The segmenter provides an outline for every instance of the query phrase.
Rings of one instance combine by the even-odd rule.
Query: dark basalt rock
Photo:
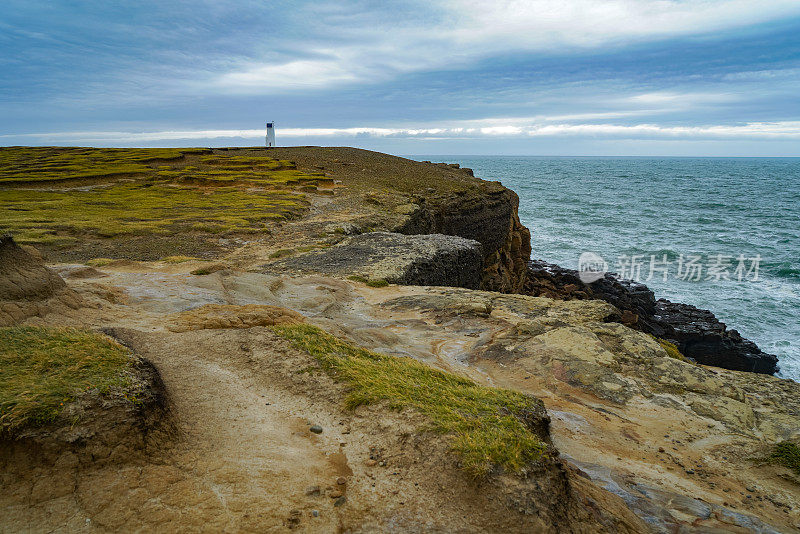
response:
[[[710,311],[663,299],[656,300],[652,291],[645,285],[632,281],[618,278],[610,272],[591,284],[584,284],[580,279],[576,270],[568,269],[539,260],[530,261],[523,294],[567,300],[578,299],[600,299],[612,304],[621,311],[620,322],[629,326],[675,343],[684,355],[700,363],[734,370],[773,374],[777,371],[777,356],[762,352],[752,341],[743,338],[735,329],[729,329]]]
[[[725,324],[719,321],[711,311],[699,309],[691,305],[676,303],[660,298],[656,303],[655,322],[667,331],[660,336],[676,343],[683,354],[701,363],[741,371],[748,371],[773,375],[777,370],[777,356],[760,351],[755,343],[742,337],[736,329],[727,329]]]

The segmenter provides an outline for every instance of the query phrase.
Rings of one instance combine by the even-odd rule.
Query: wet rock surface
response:
[[[408,285],[424,285],[475,288],[480,287],[483,258],[480,242],[459,237],[439,234],[421,235],[408,235],[386,232],[373,232],[352,237],[335,246],[319,251],[310,252],[275,262],[264,266],[265,272],[281,272],[285,270],[301,272],[312,272],[347,276],[351,275],[360,276],[373,281],[383,280],[387,282]]]
[[[611,273],[590,284],[586,284],[581,281],[576,270],[568,269],[539,260],[530,261],[524,294],[569,300],[599,299],[610,303],[620,310],[619,322],[674,343],[684,355],[700,363],[734,370],[773,374],[777,371],[777,356],[762,352],[752,341],[743,338],[737,330],[729,329],[708,310],[703,310],[687,304],[675,303],[665,299],[656,300],[653,292],[643,284],[618,278]]]
[[[317,198],[310,218],[278,226],[268,245],[250,242],[224,261],[228,267],[196,276],[188,273],[197,266],[114,262],[93,272],[78,266],[61,269],[67,285],[49,297],[23,301],[33,313],[11,314],[14,322],[102,328],[154,363],[162,376],[178,432],[146,455],[100,451],[109,462],[83,462],[59,453],[57,466],[46,466],[21,447],[7,461],[19,463],[13,472],[0,462],[3,514],[0,530],[70,531],[161,530],[266,531],[282,525],[299,531],[582,532],[787,532],[800,525],[797,476],[787,469],[759,463],[779,441],[800,439],[800,385],[771,376],[707,367],[673,357],[645,331],[678,342],[710,358],[731,343],[738,359],[744,342],[706,311],[656,300],[647,287],[607,277],[587,287],[571,272],[554,265],[535,273],[528,269],[529,235],[516,216],[515,196],[497,184],[483,183],[475,195],[465,188],[420,195],[434,174],[472,184],[463,170],[352,150],[307,147],[274,151],[318,168],[344,184],[334,194]],[[476,483],[460,474],[447,437],[428,433],[417,415],[372,405],[343,411],[343,387],[317,368],[314,359],[273,335],[267,326],[302,319],[337,336],[380,353],[413,358],[488,385],[512,389],[540,398],[545,408],[529,415],[528,426],[552,444],[552,457],[520,474],[504,473]],[[356,236],[330,248],[262,265],[274,250],[320,245],[320,235],[332,234],[326,245],[370,229],[399,227],[407,234],[381,238]],[[344,279],[352,274],[410,284],[464,285],[493,291],[395,285],[378,288]],[[411,174],[420,177],[400,200],[391,185]],[[66,291],[85,302],[79,313],[56,303]],[[525,291],[538,296],[494,293],[520,291],[527,274]],[[362,209],[363,198],[378,199],[371,210]],[[358,239],[375,239],[356,254]],[[375,188],[377,180],[385,181],[386,192]],[[428,236],[433,231],[459,236]]]

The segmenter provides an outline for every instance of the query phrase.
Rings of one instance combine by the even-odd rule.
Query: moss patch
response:
[[[792,470],[798,475],[800,475],[800,446],[794,443],[788,442],[781,442],[776,445],[772,453],[766,458],[770,463],[779,464]]]
[[[109,338],[102,335],[83,330],[34,327],[0,327],[0,430],[7,432],[23,427],[40,426],[54,420],[61,412],[65,405],[87,390],[96,390],[101,394],[107,393],[111,388],[125,388],[130,380],[124,371],[129,368],[131,361],[129,351]]]
[[[651,337],[657,341],[666,352],[669,357],[683,361],[689,363],[691,363],[679,350],[675,344],[661,338],[651,335]]]
[[[273,326],[277,334],[291,341],[295,347],[306,351],[316,358],[324,369],[335,378],[346,383],[350,388],[345,402],[348,408],[384,402],[393,409],[413,409],[430,419],[432,430],[453,436],[452,448],[461,456],[463,469],[475,476],[483,476],[496,467],[512,472],[518,472],[544,455],[547,446],[522,422],[526,415],[536,412],[540,405],[540,400],[513,391],[479,386],[469,379],[435,369],[413,359],[383,355],[357,347],[336,338],[313,326],[307,325]]]
[[[358,282],[363,283],[370,287],[386,287],[390,284],[384,279],[376,279],[372,280],[360,275],[352,275],[347,278],[350,280]]]
[[[163,263],[175,264],[184,263],[189,261],[198,260],[195,257],[179,255],[169,256],[162,258]]]
[[[85,262],[87,265],[95,267],[102,267],[111,264],[116,260],[109,258],[94,258]]]
[[[281,249],[271,253],[268,258],[275,259],[276,259],[292,255],[296,252],[292,249]]]

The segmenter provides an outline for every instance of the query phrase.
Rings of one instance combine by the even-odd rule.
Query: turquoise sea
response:
[[[473,168],[477,177],[500,181],[520,196],[520,219],[532,232],[533,257],[576,269],[582,252],[595,252],[608,263],[610,271],[622,272],[648,285],[660,297],[709,309],[728,325],[758,344],[761,349],[779,356],[781,376],[800,381],[800,158],[681,158],[555,157],[417,156],[412,159],[450,162]]]

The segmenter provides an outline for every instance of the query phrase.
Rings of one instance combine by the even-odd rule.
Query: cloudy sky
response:
[[[276,120],[279,144],[351,145],[403,154],[657,155],[800,156],[800,0],[434,0],[397,2],[367,1],[152,1],[4,0],[0,22],[0,145],[31,144],[118,146],[225,146],[262,144],[265,120]]]

